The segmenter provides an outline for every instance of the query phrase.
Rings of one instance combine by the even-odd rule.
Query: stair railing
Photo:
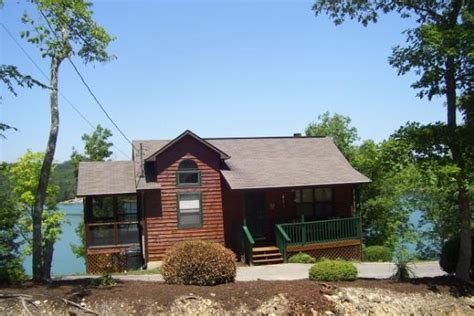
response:
[[[287,246],[288,244],[291,240],[283,229],[281,225],[282,224],[277,224],[276,227],[275,234],[277,247],[279,248],[281,254],[282,254],[284,262],[287,262]]]
[[[245,260],[247,264],[251,265],[253,261],[253,247],[255,243],[255,242],[250,231],[246,225],[243,225],[243,244],[244,248]]]

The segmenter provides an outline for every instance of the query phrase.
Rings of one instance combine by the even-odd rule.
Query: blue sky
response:
[[[395,15],[382,16],[379,23],[366,28],[352,21],[336,27],[326,16],[315,17],[311,9],[311,1],[175,1],[94,1],[95,20],[118,38],[109,49],[118,59],[106,64],[84,65],[76,59],[82,73],[113,118],[131,139],[170,139],[188,128],[203,137],[252,136],[281,136],[304,131],[305,126],[326,110],[350,116],[362,139],[382,140],[407,121],[431,122],[445,119],[445,110],[441,98],[430,101],[418,99],[410,85],[416,79],[414,75],[399,77],[387,60],[393,46],[405,42],[401,31],[410,26],[410,22]],[[14,161],[28,149],[44,151],[49,129],[49,91],[38,89],[18,89],[19,97],[10,96],[2,87],[3,102],[0,109],[0,120],[20,128],[18,132],[7,132],[7,140],[0,140],[1,160]],[[60,89],[89,120],[112,129],[114,144],[128,154],[131,148],[100,111],[67,62],[60,69]],[[61,98],[60,103],[60,129],[56,157],[57,162],[68,159],[73,146],[82,150],[81,134],[91,132],[91,128]],[[0,30],[1,64],[16,64],[22,72],[41,78],[39,73],[4,31]],[[9,1],[1,11],[1,21],[17,36],[24,27],[19,20],[26,4]],[[38,49],[18,37],[21,43],[47,73],[49,62],[41,58]],[[115,150],[114,159],[121,160],[129,158]]]

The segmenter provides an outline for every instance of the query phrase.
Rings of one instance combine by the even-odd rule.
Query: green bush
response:
[[[232,251],[217,243],[205,241],[193,241],[189,240],[175,244],[166,254],[162,266],[162,275],[166,283],[175,284],[210,285],[215,285],[234,281],[236,273],[235,255]]]
[[[309,254],[301,252],[298,253],[298,254],[291,256],[288,260],[289,263],[315,263],[316,261],[316,259],[309,255]]]
[[[449,239],[445,242],[443,246],[441,251],[439,263],[441,268],[446,272],[453,275],[456,271],[456,267],[458,262],[459,253],[460,239],[458,235]],[[471,258],[471,276],[474,272],[474,255]],[[471,238],[472,242],[471,243],[471,253],[474,249],[474,234]]]
[[[383,246],[368,246],[363,249],[363,255],[364,261],[373,262],[388,262],[392,261],[392,251],[390,248]]]
[[[316,263],[310,268],[309,275],[309,280],[322,281],[328,281],[351,280],[355,280],[358,274],[357,269],[353,263],[340,259],[335,260],[323,259]]]

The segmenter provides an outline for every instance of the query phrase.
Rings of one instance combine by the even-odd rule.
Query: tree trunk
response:
[[[456,102],[456,93],[455,64],[454,57],[448,56],[446,62],[446,71],[445,75],[447,104],[447,123],[450,135],[450,147],[454,163],[458,166],[460,170],[457,177],[458,195],[458,203],[460,223],[460,240],[459,255],[456,270],[456,277],[465,281],[470,281],[471,251],[471,221],[470,202],[466,187],[466,178],[465,164],[460,146],[457,141]]]
[[[52,279],[51,278],[51,269],[53,256],[54,248],[54,240],[45,240],[44,244],[45,244],[44,248],[43,249],[43,279],[48,280]]]
[[[58,95],[58,71],[62,58],[57,55],[54,55],[51,61],[51,70],[50,85],[51,89],[50,96],[50,109],[51,123],[49,137],[46,150],[41,169],[40,174],[38,187],[35,196],[34,208],[32,213],[33,225],[33,280],[37,282],[43,281],[45,277],[43,266],[42,235],[42,225],[43,209],[46,199],[47,188],[49,183],[50,174],[55,152],[59,126]]]

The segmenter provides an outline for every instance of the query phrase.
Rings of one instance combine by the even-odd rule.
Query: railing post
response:
[[[305,245],[306,243],[306,224],[304,224],[305,220],[305,217],[303,213],[301,216],[302,227],[301,228],[302,239],[301,237],[302,243],[302,245]]]

